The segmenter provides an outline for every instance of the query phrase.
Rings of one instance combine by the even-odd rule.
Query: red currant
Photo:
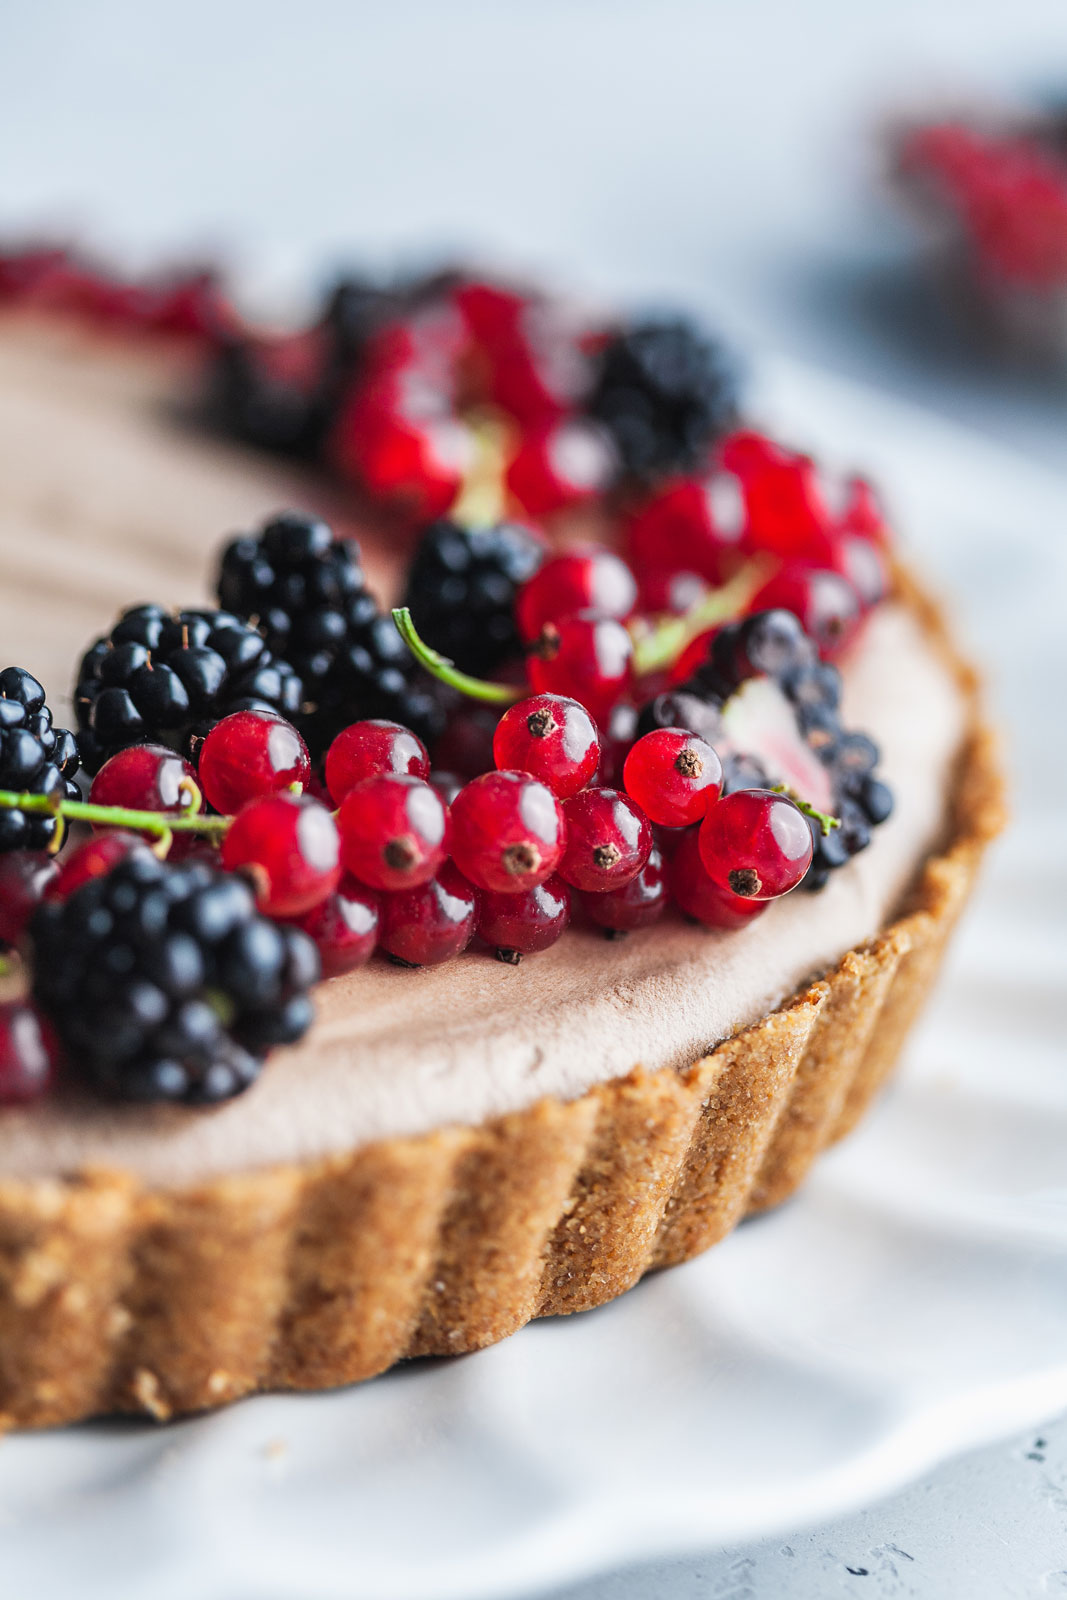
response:
[[[846,532],[837,538],[834,566],[849,583],[864,609],[869,610],[884,600],[889,590],[889,574],[885,559],[880,549],[869,538]]]
[[[436,877],[416,887],[382,896],[379,946],[396,961],[411,966],[435,965],[450,959],[465,949],[473,934],[476,911],[476,892],[451,861],[445,861]]]
[[[199,778],[206,798],[215,809],[226,816],[235,813],[249,801],[260,796],[292,790],[298,784],[302,791],[311,777],[311,765],[307,746],[295,727],[283,719],[266,712],[241,710],[223,718],[209,731],[200,749],[198,761]]]
[[[330,745],[325,758],[325,773],[327,788],[335,804],[339,805],[354,786],[365,778],[391,772],[427,780],[430,775],[430,761],[424,744],[413,732],[397,723],[382,719],[358,721],[341,731]]]
[[[466,785],[452,806],[453,839],[452,852],[457,868],[478,888],[511,895],[532,888],[549,877],[558,865],[566,836],[561,806],[551,790],[526,772],[508,770],[485,774]]]
[[[701,858],[699,846],[699,828],[685,830],[674,851],[668,866],[668,879],[671,895],[682,913],[707,926],[727,930],[740,929],[762,914],[770,902],[743,898],[727,890],[721,890],[708,876]]]
[[[703,740],[685,729],[665,728],[651,731],[635,743],[625,761],[623,772],[625,790],[652,822],[669,827],[683,826],[699,821],[719,796],[722,782],[722,766],[716,751]]]
[[[369,959],[376,945],[379,925],[379,897],[349,874],[344,874],[334,891],[294,923],[312,939],[318,950],[323,978],[337,976],[363,966]]]
[[[481,892],[478,897],[477,932],[486,943],[494,947],[498,958],[511,964],[517,964],[522,955],[542,952],[556,942],[568,924],[570,913],[570,892],[559,876],[553,876],[544,882],[519,893]]]
[[[617,889],[601,893],[582,893],[582,905],[589,918],[609,934],[621,934],[649,926],[660,918],[667,904],[667,883],[663,858],[654,845],[645,864],[628,883]]]
[[[498,723],[493,742],[494,757],[499,768],[524,771],[541,780],[562,800],[585,788],[596,772],[600,757],[600,742],[596,727],[585,708],[576,701],[563,696],[543,694],[528,698],[511,707]]]
[[[57,863],[45,853],[15,851],[0,855],[0,946],[17,944],[35,908],[58,873]]]
[[[860,622],[860,604],[856,593],[845,577],[832,570],[788,563],[766,583],[753,598],[749,608],[751,612],[781,608],[793,613],[816,644],[823,659],[831,660],[850,644]]]
[[[626,628],[616,620],[588,613],[574,615],[546,625],[528,660],[528,675],[532,688],[539,693],[557,693],[577,699],[598,722],[606,720],[615,704],[627,694],[632,678],[633,642]]]
[[[236,815],[221,844],[221,862],[226,871],[244,870],[252,881],[259,910],[270,917],[291,918],[300,916],[326,898],[336,886],[340,876],[338,831],[328,810],[310,797],[285,794],[269,794],[249,801]]]
[[[618,463],[608,435],[595,424],[581,418],[565,418],[539,428],[524,430],[506,472],[505,483],[510,496],[523,513],[533,518],[544,518],[603,492],[617,473]],[[585,599],[581,605],[594,603]]]
[[[793,802],[786,797],[766,790],[737,790],[712,806],[699,830],[699,851],[707,874],[718,888],[748,899],[769,900],[791,891],[800,882],[811,863],[813,852],[812,834],[806,819]]]
[[[566,802],[564,808],[567,832],[567,846],[559,866],[560,876],[575,888],[601,894],[622,887],[635,877],[648,859],[652,846],[651,826],[643,813],[625,793],[606,788],[597,788],[584,791]]]
[[[19,1000],[0,1004],[0,1105],[24,1103],[40,1097],[51,1087],[58,1058],[58,1045],[49,1023],[31,1006]]]
[[[637,596],[637,586],[631,570],[622,559],[602,546],[584,546],[559,555],[545,562],[520,589],[516,603],[516,615],[521,635],[528,644],[537,640],[546,624],[557,623],[579,612],[592,611],[605,618],[624,619],[633,611]]]
[[[107,873],[121,860],[133,850],[145,847],[143,836],[125,830],[113,829],[96,836],[63,858],[56,876],[49,881],[43,894],[46,900],[64,901],[84,884]]]
[[[171,749],[158,743],[129,746],[118,752],[105,762],[93,780],[89,794],[90,801],[97,805],[161,812],[171,812],[199,808],[201,795],[193,768]],[[184,856],[193,836],[175,834],[172,846],[175,856]],[[145,833],[139,836],[150,841],[157,836]]]
[[[406,889],[431,879],[448,854],[449,814],[438,793],[423,779],[396,773],[386,773],[363,779],[346,795],[337,816],[344,867],[362,882],[377,890],[395,891]]]

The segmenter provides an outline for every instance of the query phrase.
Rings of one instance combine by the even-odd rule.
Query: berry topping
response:
[[[715,437],[732,425],[736,406],[734,381],[722,350],[682,319],[640,322],[625,328],[605,343],[599,354],[596,372],[585,409],[610,432],[626,472],[640,478],[687,470],[701,461]]]
[[[386,773],[363,779],[349,791],[340,807],[337,824],[341,839],[341,855],[345,869],[371,888],[390,891],[402,890],[428,881],[438,870],[448,853],[449,813],[434,788],[422,779],[395,773]]]
[[[509,708],[497,725],[493,739],[493,752],[497,767],[527,772],[548,786],[559,799],[566,799],[586,787],[596,773],[601,752],[596,726],[583,706],[575,700],[558,695],[542,694],[524,700]]]
[[[384,719],[371,719],[355,723],[340,732],[330,745],[325,758],[325,776],[330,798],[339,805],[354,786],[365,778],[390,773],[412,776],[425,780],[430,777],[430,761],[423,742],[408,729]]]
[[[349,874],[344,874],[335,890],[295,923],[314,943],[318,950],[323,978],[333,977],[359,968],[369,960],[376,946],[379,923],[379,896]]]
[[[699,821],[718,798],[722,781],[722,765],[714,749],[704,741],[686,730],[666,728],[647,733],[633,745],[624,763],[623,776],[626,791],[652,822],[669,827],[680,827]]]
[[[426,642],[465,671],[481,677],[522,651],[514,614],[516,593],[538,568],[543,556],[543,543],[524,526],[507,523],[490,527],[466,528],[448,520],[432,524],[422,535],[409,569],[404,601]]]
[[[466,785],[452,806],[452,853],[456,866],[478,888],[508,895],[531,889],[552,875],[560,860],[566,836],[561,806],[549,788],[523,771],[502,771],[487,773]]]
[[[745,899],[768,900],[786,893],[800,883],[811,863],[813,851],[811,832],[803,815],[787,797],[760,790],[739,790],[713,805],[700,827],[699,852],[706,872],[717,888]]]
[[[267,794],[304,789],[312,775],[308,749],[294,725],[276,716],[256,711],[238,711],[223,719],[209,731],[199,751],[198,773],[206,800],[222,814],[233,814],[250,800]]]
[[[499,960],[516,965],[523,955],[543,952],[555,943],[567,926],[570,915],[570,893],[565,883],[556,875],[520,893],[496,893],[488,891],[479,892],[476,926],[478,935],[494,949]]]
[[[352,540],[335,539],[329,527],[317,518],[290,511],[267,522],[260,533],[243,536],[229,543],[223,554],[218,583],[219,599],[239,616],[254,620],[270,650],[290,661],[302,680],[303,695],[293,707],[278,707],[296,720],[316,759],[322,755],[336,734],[359,717],[391,718],[429,742],[439,734],[444,719],[437,699],[417,668],[391,620],[365,586],[358,548]]]
[[[414,888],[384,895],[382,899],[379,945],[397,964],[411,966],[435,965],[453,958],[466,948],[473,934],[476,911],[476,891],[451,862],[445,861],[436,877]]]
[[[698,827],[686,831],[677,845],[668,866],[669,887],[675,902],[684,915],[706,926],[723,930],[735,930],[743,928],[764,912],[769,902],[743,898],[729,890],[723,890],[708,876],[700,852]]]
[[[13,1001],[0,1004],[0,1106],[27,1103],[46,1093],[52,1084],[58,1057],[58,1044],[53,1030],[37,1009],[23,1002]]]
[[[98,835],[63,857],[57,873],[46,884],[43,898],[52,901],[64,901],[86,883],[107,873],[130,853],[144,843],[142,836],[125,830],[115,829]]]
[[[667,905],[668,891],[664,862],[659,850],[654,845],[645,864],[632,880],[619,888],[605,892],[582,894],[582,906],[587,916],[610,936],[618,936],[651,925],[661,917]]]
[[[201,795],[192,766],[172,750],[163,745],[146,744],[127,747],[108,759],[94,777],[89,793],[90,802],[97,805],[144,811],[173,812],[199,808]]]
[[[296,918],[322,901],[335,887],[340,876],[338,830],[328,810],[310,797],[285,794],[269,794],[249,801],[237,814],[224,837],[221,848],[221,864],[230,872],[242,871],[252,884],[258,909],[271,917]]]
[[[294,1041],[306,1031],[313,1013],[307,991],[319,973],[313,944],[297,930],[271,923],[257,913],[250,887],[240,879],[199,863],[171,866],[140,845],[107,873],[84,883],[61,904],[45,900],[31,919],[30,933],[34,949],[34,998],[58,1034],[71,1068],[123,1099],[210,1102],[228,1098],[251,1085],[269,1048]]]
[[[25,669],[9,667],[0,672],[0,789],[58,798],[77,798],[79,793],[72,780],[79,767],[79,750],[72,736],[67,730],[54,728],[42,685]],[[57,818],[53,815],[8,809],[0,810],[0,852],[48,849],[57,839]]]
[[[157,742],[186,755],[218,720],[239,709],[262,709],[291,717],[297,715],[304,695],[300,680],[285,661],[276,659],[257,630],[226,611],[184,611],[172,613],[157,605],[144,605],[125,611],[108,635],[96,641],[81,661],[75,695],[80,747],[87,769],[95,772],[109,756],[130,745]]]
[[[528,644],[538,640],[547,624],[555,624],[579,612],[595,612],[598,616],[623,620],[632,613],[637,597],[637,587],[632,572],[619,557],[600,546],[587,546],[559,555],[545,562],[519,591],[515,612],[523,638]]]
[[[782,608],[793,613],[800,621],[805,631],[814,642],[824,660],[834,660],[854,638],[861,618],[861,608],[856,592],[846,578],[834,571],[788,563],[764,585],[752,601],[753,609]]]
[[[621,888],[637,875],[648,859],[652,848],[651,827],[645,815],[626,794],[607,788],[587,789],[564,803],[568,845],[559,864],[559,875],[574,888],[595,893],[601,893]]]
[[[626,628],[618,621],[588,613],[568,617],[555,624],[547,623],[529,658],[528,674],[531,685],[538,693],[559,694],[577,699],[598,722],[606,720],[614,706],[629,690],[632,678],[633,642]]]
[[[58,876],[57,862],[42,852],[8,852],[0,856],[0,948],[17,944],[35,907],[43,896],[48,886]]]

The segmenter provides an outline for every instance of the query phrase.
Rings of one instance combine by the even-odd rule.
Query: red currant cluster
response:
[[[339,290],[316,325],[282,340],[246,333],[206,278],[151,292],[101,280],[59,251],[0,257],[0,297],[142,328],[201,334],[243,374],[274,387],[274,446],[311,451],[419,522],[451,515],[425,529],[396,631],[364,587],[357,550],[335,543],[326,525],[292,512],[230,546],[224,614],[130,610],[85,656],[76,697],[85,766],[96,773],[86,802],[0,789],[0,811],[49,812],[51,828],[86,821],[99,831],[57,861],[26,853],[0,856],[0,944],[18,944],[41,901],[66,905],[83,890],[94,930],[116,911],[91,885],[119,868],[119,901],[143,894],[131,855],[149,841],[187,874],[175,887],[210,925],[211,872],[240,875],[248,923],[238,957],[220,956],[205,925],[201,1010],[185,1005],[179,972],[166,995],[173,1019],[137,1015],[116,1023],[155,1041],[152,1071],[129,1069],[136,1086],[214,1083],[202,1038],[216,962],[245,1011],[271,992],[269,1027],[242,1020],[245,1054],[295,1037],[306,973],[288,945],[314,941],[325,977],[358,969],[377,950],[404,966],[434,965],[460,953],[475,935],[507,962],[548,948],[577,913],[613,937],[652,924],[672,900],[685,916],[714,928],[739,929],[804,879],[814,889],[867,843],[893,802],[876,775],[877,746],[840,726],[837,657],[888,590],[885,518],[864,479],[831,480],[811,460],[737,424],[709,344],[681,321],[596,331],[548,300],[461,277],[397,298]],[[0,1100],[33,1096],[48,1082],[49,1029],[24,1003],[0,1016]],[[421,609],[452,635],[451,650],[497,680],[475,679],[415,631]],[[609,544],[573,543],[574,524],[557,514],[593,503]],[[482,704],[476,714],[455,711],[435,744],[449,702],[404,653],[404,644],[432,676]],[[507,510],[541,522],[536,541],[496,523]],[[247,1084],[231,1050],[225,1093]],[[434,759],[410,727],[419,706]],[[185,1066],[167,1058],[179,1023]],[[145,903],[166,895],[145,879]]]
[[[204,268],[151,281],[123,281],[63,246],[35,245],[0,253],[0,306],[14,303],[37,312],[69,314],[122,331],[170,334],[215,339],[236,320],[220,289],[216,274]]]
[[[1067,284],[1067,162],[1039,133],[986,131],[953,120],[911,130],[900,142],[896,156],[899,174],[940,210],[949,212],[967,241],[978,273],[993,286],[999,283],[1016,284],[1043,291]]]

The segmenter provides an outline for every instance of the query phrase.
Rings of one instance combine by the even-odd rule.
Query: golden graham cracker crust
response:
[[[959,763],[945,848],[926,862],[906,907],[878,939],[846,954],[830,973],[684,1071],[634,1072],[567,1102],[553,1099],[479,1125],[372,1143],[349,1155],[225,1177],[180,1190],[153,1190],[118,1172],[93,1172],[69,1180],[0,1181],[0,1427],[54,1425],[108,1412],[142,1412],[162,1420],[262,1390],[327,1388],[371,1377],[407,1356],[467,1352],[504,1338],[535,1317],[588,1309],[627,1290],[647,1271],[686,1260],[718,1241],[747,1214],[777,1204],[796,1189],[819,1152],[851,1129],[887,1076],[936,976],[945,943],[971,888],[985,847],[1003,823],[1002,781],[993,739],[976,718]],[[941,629],[933,609],[912,593],[934,633]],[[973,676],[957,661],[957,672],[973,698]]]

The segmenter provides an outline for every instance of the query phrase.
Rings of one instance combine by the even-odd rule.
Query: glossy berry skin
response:
[[[224,837],[221,849],[221,863],[228,872],[244,871],[252,881],[258,910],[271,918],[294,918],[308,911],[333,891],[340,877],[338,832],[330,812],[310,797],[274,793],[249,801],[237,814]]]
[[[0,948],[15,945],[22,935],[30,916],[48,886],[58,876],[58,867],[55,861],[43,852],[16,851],[0,855]]]
[[[585,612],[546,625],[528,660],[528,675],[531,686],[537,693],[554,693],[577,699],[598,722],[605,722],[618,701],[626,695],[632,680],[633,642],[626,628],[616,620]]]
[[[516,612],[520,633],[528,644],[537,640],[546,624],[557,623],[579,612],[592,611],[603,617],[624,619],[631,614],[637,599],[637,586],[633,574],[623,560],[604,547],[588,546],[563,553],[545,562],[521,588],[517,597]]]
[[[382,896],[379,947],[399,963],[414,966],[435,965],[453,958],[465,949],[473,934],[476,914],[476,892],[451,861],[445,861],[436,877],[416,887]]]
[[[468,783],[452,805],[452,853],[456,866],[478,889],[504,894],[517,894],[545,881],[557,868],[564,846],[566,834],[561,806],[549,787],[524,772],[507,770],[484,774]]]
[[[825,568],[788,563],[766,583],[751,601],[750,611],[754,613],[768,609],[781,608],[793,613],[816,645],[823,660],[833,660],[846,648],[856,634],[861,618],[861,607],[856,593],[849,581],[839,573]]]
[[[120,861],[145,842],[141,835],[125,830],[114,829],[100,834],[63,857],[57,873],[46,885],[43,898],[49,901],[64,901],[75,891],[94,878],[105,875]]]
[[[740,789],[720,800],[708,813],[699,831],[699,850],[706,872],[719,889],[748,899],[770,900],[788,892],[800,882],[811,863],[813,851],[811,831],[804,815],[784,796],[760,789]]]
[[[631,881],[618,889],[602,893],[584,893],[581,898],[586,915],[608,934],[619,935],[652,925],[662,916],[668,901],[668,890],[664,860],[658,848],[653,846],[646,863]]]
[[[330,745],[325,758],[325,774],[328,791],[335,804],[339,806],[351,789],[363,779],[387,773],[395,773],[427,780],[430,775],[430,762],[425,746],[417,736],[401,724],[384,719],[368,719],[354,723],[340,732]]]
[[[769,902],[743,898],[717,886],[707,874],[700,854],[699,843],[699,829],[694,827],[685,832],[672,854],[667,871],[669,890],[674,901],[683,914],[709,927],[725,930],[738,930],[748,925],[766,910]]]
[[[449,851],[449,813],[435,790],[423,779],[395,773],[386,773],[364,779],[348,792],[338,812],[337,824],[341,839],[341,857],[346,870],[373,889],[395,892],[426,882],[436,873]]]
[[[498,959],[516,965],[522,955],[540,953],[556,942],[568,924],[570,916],[570,892],[566,884],[556,875],[529,890],[505,894],[483,892],[479,894],[476,927],[477,934],[495,950]]]
[[[511,707],[500,720],[494,733],[493,752],[498,768],[528,772],[549,787],[560,800],[567,799],[587,786],[597,771],[601,752],[600,741],[596,726],[584,707],[575,700],[563,696],[544,694],[528,698]]]
[[[41,1097],[52,1085],[58,1057],[58,1044],[49,1024],[32,1005],[19,1001],[0,1004],[0,1106],[26,1103]]]
[[[327,979],[362,967],[370,958],[376,946],[379,926],[380,904],[378,895],[349,874],[344,874],[334,891],[310,911],[293,923],[315,943],[319,954],[322,976]]]
[[[199,750],[198,769],[201,786],[208,802],[223,815],[233,815],[249,801],[260,796],[305,788],[311,776],[311,764],[307,746],[295,727],[282,718],[255,710],[241,710],[224,718],[210,729]]]
[[[623,780],[626,791],[653,823],[670,827],[684,826],[700,821],[719,796],[722,784],[722,765],[715,750],[703,740],[685,729],[665,728],[648,732],[633,745],[624,763]]]
[[[588,789],[567,801],[564,808],[567,830],[567,846],[559,866],[559,875],[574,888],[593,893],[602,893],[621,888],[635,878],[648,859],[652,848],[651,826],[646,816],[626,794],[608,788]]]
[[[89,794],[90,802],[101,805],[160,812],[171,812],[201,809],[202,792],[192,765],[172,750],[160,743],[126,747],[108,759],[93,779]],[[194,832],[179,832],[173,834],[168,851],[168,859],[175,861],[187,859],[205,843]],[[160,835],[145,831],[137,836],[153,845]],[[110,831],[107,824],[94,823],[94,831]]]

